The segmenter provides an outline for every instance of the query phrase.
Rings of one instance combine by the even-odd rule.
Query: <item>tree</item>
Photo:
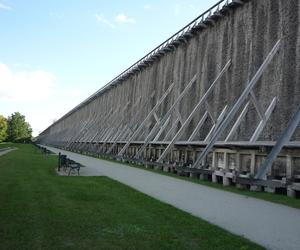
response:
[[[8,140],[14,142],[19,142],[30,141],[32,136],[32,130],[30,124],[25,120],[25,116],[20,114],[19,112],[15,112],[9,117],[8,118]]]
[[[0,116],[0,142],[2,142],[7,138],[8,134],[7,135],[8,131],[8,124],[6,118],[1,115]]]

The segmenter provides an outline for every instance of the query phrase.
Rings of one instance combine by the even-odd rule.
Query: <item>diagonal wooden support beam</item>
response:
[[[254,142],[258,140],[258,139],[269,119],[275,108],[277,102],[277,98],[275,96],[272,101],[265,113],[264,115],[264,119],[262,119],[254,133],[250,140],[250,142]]]
[[[175,101],[171,107],[164,116],[161,120],[161,122],[160,124],[156,123],[146,138],[143,144],[134,157],[134,158],[138,159],[147,146],[150,142],[157,134],[158,130],[161,129],[161,124],[164,124],[169,117],[170,117],[172,113],[177,107],[181,100],[185,97],[192,85],[196,82],[197,76],[197,74],[196,74],[181,93]]]
[[[88,140],[91,142],[95,142],[95,140],[99,141],[98,140],[107,130],[106,126],[110,119],[120,110],[120,106],[118,106],[118,108],[114,110],[112,109],[111,109],[112,111],[105,116],[103,120],[103,124],[101,125],[97,123],[94,125],[93,130],[92,130],[95,134],[88,137]],[[104,127],[102,130],[100,126]]]
[[[89,133],[88,136],[89,138],[90,136],[94,131],[96,133],[97,130],[94,128],[98,126],[98,122],[101,120],[105,121],[111,114],[113,111],[112,107],[109,111],[101,115],[98,115],[93,121],[85,130],[85,132],[76,140],[78,141],[82,141],[84,137],[87,134],[85,133]]]
[[[273,111],[276,105],[277,100],[276,96],[275,99],[274,97],[266,112],[264,113],[263,114],[263,109],[256,98],[252,90],[250,93],[251,100],[254,105],[256,108],[257,113],[258,113],[261,120],[253,135],[250,140],[252,143],[256,141],[263,130]],[[233,135],[243,119],[249,110],[250,100],[245,106],[243,110],[232,128],[225,140],[225,142],[228,142]]]
[[[209,104],[208,103],[207,99],[205,102],[206,109],[211,120],[212,120],[214,126],[216,124],[216,120],[214,114],[213,116],[213,112]]]
[[[81,126],[80,125],[82,125],[81,130],[80,128],[79,132],[75,133],[74,134],[69,140],[69,141],[66,146],[69,147],[70,147],[73,142],[75,141],[79,134],[81,134],[85,129],[87,125],[91,122],[93,121],[91,120],[87,120],[85,121],[81,120],[79,125],[78,126],[74,126],[77,128]],[[71,130],[72,132],[75,131],[75,128],[72,128]]]
[[[117,131],[122,124],[124,119],[126,115],[125,114],[126,109],[127,109],[131,102],[129,100],[126,105],[122,108],[121,113],[123,114],[123,118],[121,119],[119,119],[119,114],[116,114],[114,118],[110,121],[110,127],[111,127],[107,133],[103,136],[103,143],[98,150],[103,151],[103,149],[107,144],[112,134],[118,133],[117,132]],[[117,122],[118,119],[119,121],[116,126],[113,125]]]
[[[203,141],[208,142],[215,130],[216,130],[223,120],[226,114],[228,107],[227,105],[226,105],[217,119],[217,120],[213,126],[212,127],[205,139],[205,140]]]
[[[269,65],[280,48],[281,40],[278,40],[265,60],[256,73],[239,98],[231,109],[229,113],[222,123],[218,128],[205,148],[201,153],[192,167],[193,168],[197,168],[208,154],[215,144],[220,136],[230,123],[242,105],[248,97],[251,91],[255,86],[268,66]]]
[[[154,112],[153,115],[156,121],[156,122],[160,124],[160,120],[156,112]]]
[[[176,119],[172,125],[172,127],[170,128],[165,136],[162,141],[166,141],[169,136],[174,130],[178,125],[179,122],[180,124],[179,118],[176,118]]]
[[[149,113],[142,123],[140,125],[137,130],[136,130],[128,141],[118,154],[118,157],[122,157],[125,152],[131,143],[142,130],[143,129],[145,125],[152,116],[153,114],[159,107],[170,93],[172,90],[174,86],[174,83],[172,83],[159,100],[153,108]]]
[[[276,144],[268,156],[266,160],[263,164],[258,171],[258,172],[255,177],[255,179],[266,179],[266,175],[271,168],[273,163],[277,158],[278,154],[280,153],[282,149],[291,139],[291,138],[300,122],[300,105],[299,105],[296,110],[295,114],[292,117],[287,127],[283,132],[278,140]]]
[[[229,68],[231,64],[231,60],[229,60],[223,68],[219,74],[213,82],[208,89],[194,108],[187,119],[186,119],[184,123],[174,137],[167,147],[161,155],[157,161],[158,162],[162,162],[163,160],[167,155],[173,147],[175,143],[180,137],[183,133],[186,128],[194,117],[200,108],[201,107],[203,106],[208,97],[212,92],[218,82]]]
[[[77,141],[81,140],[84,135],[89,131],[90,131],[90,127],[92,127],[100,116],[103,116],[103,114],[97,114],[95,118],[94,112],[95,111],[91,112],[90,113],[89,117],[90,115],[89,121],[84,127],[84,128],[81,133],[74,133],[75,135],[72,140],[73,141]],[[97,109],[96,108],[95,105],[93,110]]]
[[[177,108],[175,108],[175,113],[178,118],[181,125],[183,124],[183,119],[180,113],[178,105],[177,104]]]
[[[110,154],[114,148],[117,144],[119,140],[123,138],[127,138],[128,134],[131,136],[138,125],[137,126],[136,122],[138,118],[143,112],[143,108],[139,108],[137,112],[135,112],[133,118],[131,119],[130,120],[129,124],[126,124],[125,126],[116,137],[116,138],[112,146],[107,150],[106,154]],[[139,107],[147,106],[154,97],[155,95],[155,91],[153,91],[150,96],[151,97],[146,99],[146,101]],[[140,96],[138,100],[136,103],[136,106],[137,108],[140,103],[141,98]],[[135,110],[135,107],[133,107],[133,110]]]
[[[199,121],[190,137],[189,137],[188,141],[190,142],[193,141],[200,129],[201,128],[208,117],[208,113],[207,110]]]
[[[166,122],[165,122],[156,136],[153,141],[158,141],[165,128],[166,128],[170,121],[170,118],[172,117],[169,117]]]
[[[69,139],[69,143],[71,144],[76,141],[80,140],[83,136],[89,129],[88,128],[94,124],[96,119],[101,115],[99,114],[97,115],[95,120],[94,113],[95,112],[90,112],[89,117],[88,119],[82,120],[84,123],[83,128],[82,126],[79,132],[78,132],[76,124],[73,127],[70,131],[71,132],[70,134],[71,138]],[[66,146],[69,147],[70,145]],[[95,107],[94,108],[95,110]]]
[[[107,124],[109,131],[105,134],[103,135],[101,139],[105,142],[107,140],[108,140],[112,132],[114,132],[119,126],[122,122],[124,118],[125,111],[126,111],[130,103],[130,101],[128,101],[126,105],[118,112],[111,118]],[[120,118],[120,114],[122,118],[121,120]],[[121,109],[121,106],[120,107]],[[118,125],[115,125],[116,124]]]
[[[86,124],[81,132],[76,134],[73,138],[72,140],[73,142],[77,141],[77,142],[82,140],[84,136],[85,136],[87,132],[89,132],[98,121],[101,117],[108,115],[109,115],[109,113],[113,110],[111,109],[108,113],[102,114],[97,115],[97,117],[93,119],[92,119]]]
[[[122,120],[119,121],[118,125],[113,128],[113,136],[110,138],[114,143],[117,142],[117,141],[120,136],[120,135],[124,133],[126,129],[126,126],[123,126],[123,124],[125,120],[127,117],[127,113],[124,112],[123,115]],[[136,108],[140,105],[141,99],[141,97],[140,96],[132,107],[132,110],[136,110]]]
[[[89,133],[88,134],[86,137],[87,142],[88,141],[91,141],[98,135],[99,131],[100,122],[102,121],[106,121],[113,112],[113,109],[110,109],[110,111],[105,113],[105,114],[101,116],[101,115],[96,118],[93,123],[89,127],[89,128],[85,131]]]
[[[103,130],[98,135],[95,139],[99,142],[100,142],[104,141],[110,132],[116,121],[119,117],[121,111],[122,113],[122,107],[120,104],[118,107],[104,123],[98,130],[102,127],[103,127]],[[127,102],[126,107],[128,104]]]
[[[261,106],[254,93],[253,90],[250,93],[250,94],[252,102],[254,105],[257,112],[260,117],[260,119],[264,121],[265,119],[266,121],[266,117],[263,111],[263,108]]]
[[[229,133],[225,140],[225,142],[228,142],[232,137],[236,131],[237,129],[240,125],[242,121],[246,115],[249,109],[250,104],[250,100],[245,106],[235,123]]]

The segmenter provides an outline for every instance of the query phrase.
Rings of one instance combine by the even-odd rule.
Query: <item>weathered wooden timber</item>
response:
[[[68,150],[126,161],[189,176],[223,183],[223,185],[237,185],[255,190],[264,189],[269,192],[274,192],[278,189],[285,189],[288,195],[297,196],[300,190],[300,126],[297,118],[293,123],[293,115],[300,107],[300,0],[222,0],[187,25],[87,99],[73,109],[39,135],[38,142]],[[293,128],[290,141],[282,140],[288,127],[292,122]],[[260,169],[268,158],[264,172]],[[273,150],[272,157],[268,157],[274,147],[280,150]]]

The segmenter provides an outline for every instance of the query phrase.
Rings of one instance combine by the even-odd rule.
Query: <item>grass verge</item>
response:
[[[237,236],[166,204],[160,202],[128,187],[105,177],[59,177],[55,175],[54,169],[57,164],[57,156],[45,155],[31,145],[13,145],[20,149],[0,157],[0,229],[1,249],[231,249],[263,249],[241,237]]]

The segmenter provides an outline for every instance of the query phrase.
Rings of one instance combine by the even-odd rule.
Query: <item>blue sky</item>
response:
[[[113,0],[109,1],[99,0],[53,0],[49,1],[27,0],[0,0],[0,114],[7,116],[16,111],[23,113],[33,128],[35,136],[53,122],[116,76],[159,44],[214,4],[217,0],[160,0]]]

